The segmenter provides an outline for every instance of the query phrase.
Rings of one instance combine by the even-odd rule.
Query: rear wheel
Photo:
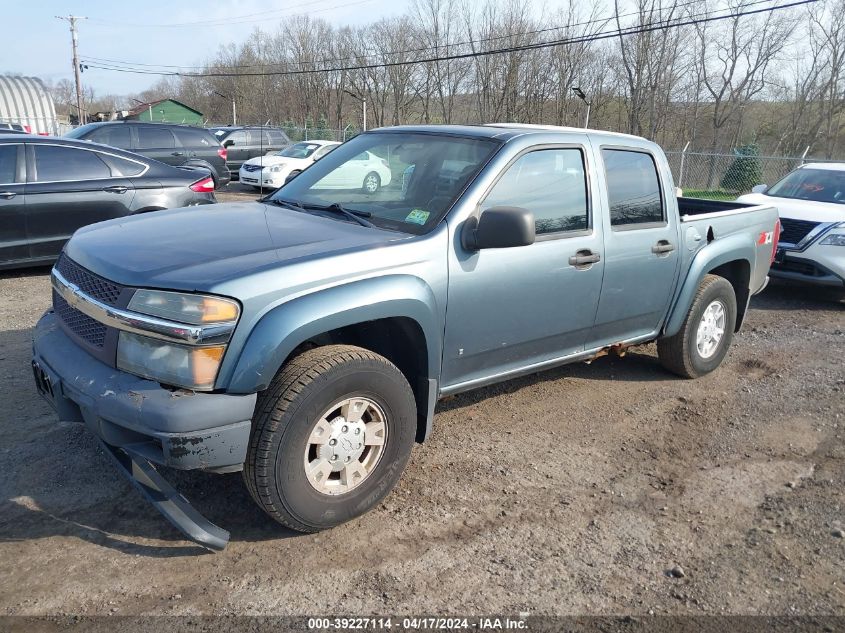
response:
[[[736,296],[732,285],[725,278],[714,275],[707,275],[700,284],[683,325],[677,334],[658,340],[657,345],[659,358],[663,366],[670,371],[686,378],[696,378],[712,371],[721,364],[731,344],[737,315]]]
[[[388,360],[370,351],[352,346],[332,345],[309,350],[288,363],[258,400],[244,473],[246,484],[255,501],[276,521],[296,531],[312,532],[332,527],[365,513],[387,495],[397,482],[409,458],[416,431],[416,407],[412,392],[403,374]]]
[[[370,172],[365,178],[362,187],[365,192],[370,194],[375,193],[378,191],[381,185],[380,176],[375,172]]]

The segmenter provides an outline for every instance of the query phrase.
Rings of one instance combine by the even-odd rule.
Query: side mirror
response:
[[[754,186],[751,190],[752,193],[764,193],[768,188],[769,187],[765,184],[759,184]]]
[[[494,207],[484,210],[478,218],[473,217],[466,221],[462,231],[462,244],[465,249],[472,251],[489,248],[506,248],[530,245],[535,242],[535,221],[533,213],[526,209],[518,207]]]
[[[223,147],[227,148],[235,145],[235,142],[232,140],[225,140],[223,143]]]

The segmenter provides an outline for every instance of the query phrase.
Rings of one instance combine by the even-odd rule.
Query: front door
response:
[[[119,168],[109,160],[110,156],[94,150],[42,143],[28,144],[28,164],[33,168],[27,170],[26,196],[27,200],[27,228],[31,258],[48,258],[58,256],[64,244],[77,229],[88,224],[126,215],[130,210],[135,191],[132,182],[119,174]]]
[[[677,236],[677,218],[668,214],[666,201],[673,192],[669,178],[660,179],[655,157],[645,150],[635,150],[628,148],[603,147],[598,150],[604,168],[598,170],[609,213],[605,219],[605,242],[606,256],[603,285],[594,328],[587,347],[597,347],[652,334],[659,328],[668,309],[677,278],[680,252]]]
[[[458,390],[583,350],[587,334],[593,323],[600,293],[604,264],[601,226],[598,220],[594,223],[591,200],[596,196],[587,178],[587,142],[585,137],[582,144],[563,146],[546,146],[525,152],[512,161],[482,200],[479,209],[501,206],[524,207],[534,212],[537,237],[535,243],[524,247],[482,250],[476,253],[466,252],[457,243],[449,263],[449,283],[442,379],[442,388]]]

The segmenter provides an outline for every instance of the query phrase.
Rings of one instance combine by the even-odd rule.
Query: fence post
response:
[[[810,149],[810,146],[807,146],[801,157],[801,161],[800,164],[802,165],[806,162],[805,160],[808,153]]]
[[[679,172],[679,177],[677,185],[678,188],[682,188],[682,184],[683,180],[685,163],[685,157],[690,144],[689,140],[684,147],[681,153],[680,165]]]

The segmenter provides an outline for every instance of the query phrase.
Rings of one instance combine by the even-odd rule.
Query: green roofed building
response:
[[[139,104],[130,110],[123,118],[129,120],[163,122],[192,125],[202,125],[204,117],[202,113],[174,99],[164,99],[148,103]]]

